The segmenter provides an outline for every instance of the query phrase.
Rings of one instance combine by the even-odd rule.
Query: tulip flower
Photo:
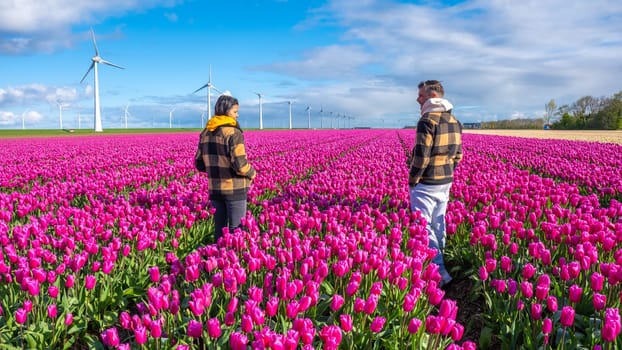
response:
[[[569,292],[569,300],[573,303],[579,303],[582,295],[582,288],[575,284],[574,284],[570,287]]]
[[[26,322],[28,313],[25,309],[21,308],[19,308],[15,313],[15,320],[17,324],[23,324]]]
[[[114,347],[118,346],[120,344],[120,340],[117,329],[116,327],[112,327],[107,329],[101,333],[102,342],[105,346]]]
[[[417,333],[422,323],[422,321],[416,318],[412,318],[409,322],[408,328],[408,332],[412,334]]]
[[[376,316],[378,317],[375,317],[370,326],[370,330],[375,333],[379,333],[382,329],[383,328],[386,321],[386,318],[381,316]]]
[[[213,338],[215,339],[220,337],[222,333],[220,322],[217,318],[212,318],[207,321],[207,328],[209,337]]]
[[[187,329],[187,335],[192,338],[199,338],[202,336],[203,328],[202,323],[193,319],[189,321]]]
[[[73,314],[71,313],[67,313],[65,316],[64,320],[64,324],[67,326],[71,325],[73,322]]]
[[[598,293],[595,292],[593,296],[593,305],[595,310],[598,311],[602,310],[605,308],[606,304],[606,295],[605,295]]]
[[[336,311],[338,311],[342,306],[344,304],[345,300],[342,296],[338,294],[334,294],[330,305],[331,310]]]
[[[574,324],[574,320],[575,312],[574,308],[570,306],[564,306],[562,309],[560,319],[560,323],[565,327],[569,327],[573,325]]]
[[[57,305],[55,304],[51,304],[47,306],[47,313],[49,318],[54,319],[56,318],[58,314],[57,309]]]
[[[617,308],[608,308],[605,312],[605,318],[602,329],[601,334],[604,341],[610,342],[614,342],[622,330],[622,326],[619,311]]]
[[[352,329],[353,323],[352,316],[349,314],[341,314],[339,317],[340,325],[341,329],[346,333],[351,331]]]

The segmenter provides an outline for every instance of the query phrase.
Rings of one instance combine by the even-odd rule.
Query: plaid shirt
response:
[[[435,185],[452,183],[454,171],[457,165],[462,158],[462,124],[449,112],[428,112],[421,117],[418,123],[416,141],[409,163],[410,170],[409,175],[409,186],[412,187],[419,183]]]
[[[201,132],[198,150],[202,155],[206,168],[206,172],[208,176],[208,186],[210,198],[217,200],[245,200],[252,180],[256,174],[255,170],[247,161],[244,139],[241,129],[234,126],[226,125],[219,127],[215,130],[211,132],[206,128]]]

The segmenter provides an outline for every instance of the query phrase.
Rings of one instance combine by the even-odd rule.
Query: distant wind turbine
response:
[[[323,127],[323,109],[322,104],[319,112],[320,118],[320,129],[324,128]]]
[[[201,127],[203,128],[205,125],[204,119],[205,111],[202,111],[201,114]]]
[[[291,111],[293,101],[289,100],[287,102],[289,106],[289,128],[291,131],[292,127],[292,109]]]
[[[25,130],[25,116],[27,112],[27,110],[26,110],[21,114],[22,124],[22,130]]]
[[[91,34],[94,47],[95,51],[95,56],[91,57],[92,62],[89,68],[85,74],[80,82],[82,83],[91,70],[95,71],[94,72],[94,132],[103,132],[100,105],[99,94],[98,65],[101,63],[118,68],[123,69],[125,68],[114,64],[103,59],[99,55],[99,53],[95,38],[94,32],[91,28]]]
[[[176,107],[173,107],[169,113],[169,128],[172,128],[172,117],[174,110],[175,112]]]
[[[306,109],[308,113],[308,129],[311,129],[311,116],[310,118],[311,112],[311,108],[308,104]]]
[[[129,106],[129,104],[127,104],[124,109],[124,120],[126,130],[128,127],[128,115],[132,115],[131,114],[128,110]]]
[[[67,107],[69,105],[63,104],[58,98],[56,101],[57,105],[58,103],[59,109],[59,129],[63,130],[63,126],[62,113],[63,107]]]
[[[211,64],[209,67],[209,73],[208,82],[204,85],[193,92],[194,93],[195,93],[205,88],[207,88],[207,106],[208,120],[212,119],[211,118],[211,90],[213,89],[222,94],[222,92],[214,86],[211,82]]]
[[[259,99],[259,129],[262,130],[263,128],[262,108],[262,94],[258,92],[255,92]]]

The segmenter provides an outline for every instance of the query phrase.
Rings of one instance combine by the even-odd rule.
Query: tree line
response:
[[[548,127],[555,129],[569,130],[576,129],[611,130],[622,129],[622,90],[610,97],[599,97],[585,96],[580,98],[572,104],[566,104],[558,107],[555,100],[551,99],[545,106],[545,115],[541,118],[524,118],[485,122],[481,123],[481,128],[492,129],[541,129]]]
[[[554,100],[551,100],[546,104],[545,123],[550,124],[555,129],[602,129],[611,130],[622,129],[622,90],[610,97],[599,97],[585,96],[580,98],[575,102],[569,105],[563,105],[556,108]],[[551,122],[553,117],[559,118],[551,124]]]

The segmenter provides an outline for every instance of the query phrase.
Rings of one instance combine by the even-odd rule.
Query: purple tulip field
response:
[[[0,140],[0,349],[488,349],[620,349],[622,279],[622,146],[615,144],[464,134],[464,159],[458,167],[447,214],[447,264],[456,279],[471,279],[473,288],[462,292],[482,303],[483,323],[475,340],[464,337],[473,325],[456,319],[461,307],[439,287],[440,275],[431,260],[437,251],[428,248],[424,219],[409,210],[406,159],[414,141],[415,130],[352,130],[244,132],[250,162],[257,170],[242,227],[214,243],[206,177],[192,167],[198,133],[75,136]]]

